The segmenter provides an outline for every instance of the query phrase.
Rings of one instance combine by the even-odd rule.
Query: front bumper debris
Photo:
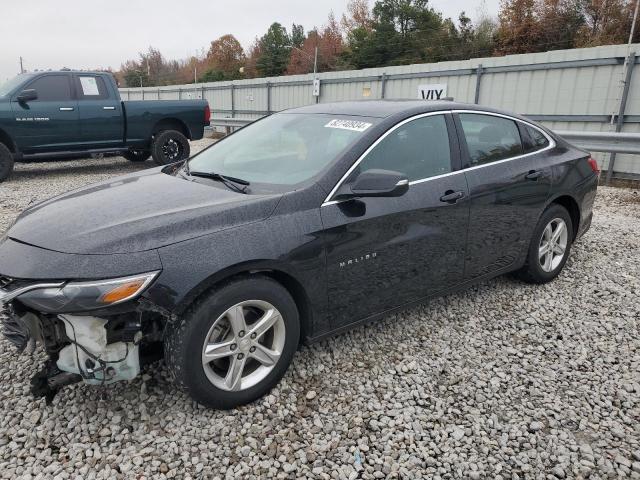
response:
[[[13,311],[13,310],[9,305],[0,303],[0,314],[1,332],[6,339],[15,346],[19,353],[22,353],[25,349],[31,336],[30,331],[27,327]]]
[[[142,365],[154,362],[161,358],[164,325],[172,318],[171,313],[142,298],[129,305],[120,305],[109,310],[95,311],[94,315],[42,313],[25,305],[19,300],[20,295],[35,288],[60,287],[63,283],[46,282],[36,283],[26,280],[16,280],[0,275],[0,331],[19,353],[33,353],[38,343],[42,345],[48,357],[42,368],[31,380],[31,392],[37,398],[45,398],[49,404],[61,388],[67,385],[80,382],[93,385],[105,385],[124,380],[131,380],[139,375]]]

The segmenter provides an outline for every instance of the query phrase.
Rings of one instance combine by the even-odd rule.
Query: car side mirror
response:
[[[17,97],[18,102],[23,103],[24,103],[35,100],[39,97],[38,96],[37,91],[34,89],[24,89]]]
[[[338,200],[361,197],[398,197],[404,195],[408,190],[409,186],[409,182],[406,176],[398,172],[380,169],[369,169],[359,174],[355,180],[349,184],[343,184],[334,198]]]

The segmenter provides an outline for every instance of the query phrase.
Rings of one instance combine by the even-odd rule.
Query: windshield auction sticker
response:
[[[346,120],[334,119],[325,125],[325,128],[334,128],[350,130],[359,132],[363,132],[373,124],[365,122],[350,120]]]

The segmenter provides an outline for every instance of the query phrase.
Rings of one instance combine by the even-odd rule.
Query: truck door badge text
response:
[[[48,117],[16,117],[16,121],[21,122],[40,121],[48,121],[51,119]]]

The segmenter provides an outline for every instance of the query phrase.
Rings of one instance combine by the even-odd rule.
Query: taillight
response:
[[[589,157],[588,162],[590,166],[594,173],[599,174],[600,172],[597,162],[593,157]]]
[[[209,105],[207,104],[205,108],[205,115],[204,117],[205,125],[209,125],[210,123],[211,112],[210,109]]]

